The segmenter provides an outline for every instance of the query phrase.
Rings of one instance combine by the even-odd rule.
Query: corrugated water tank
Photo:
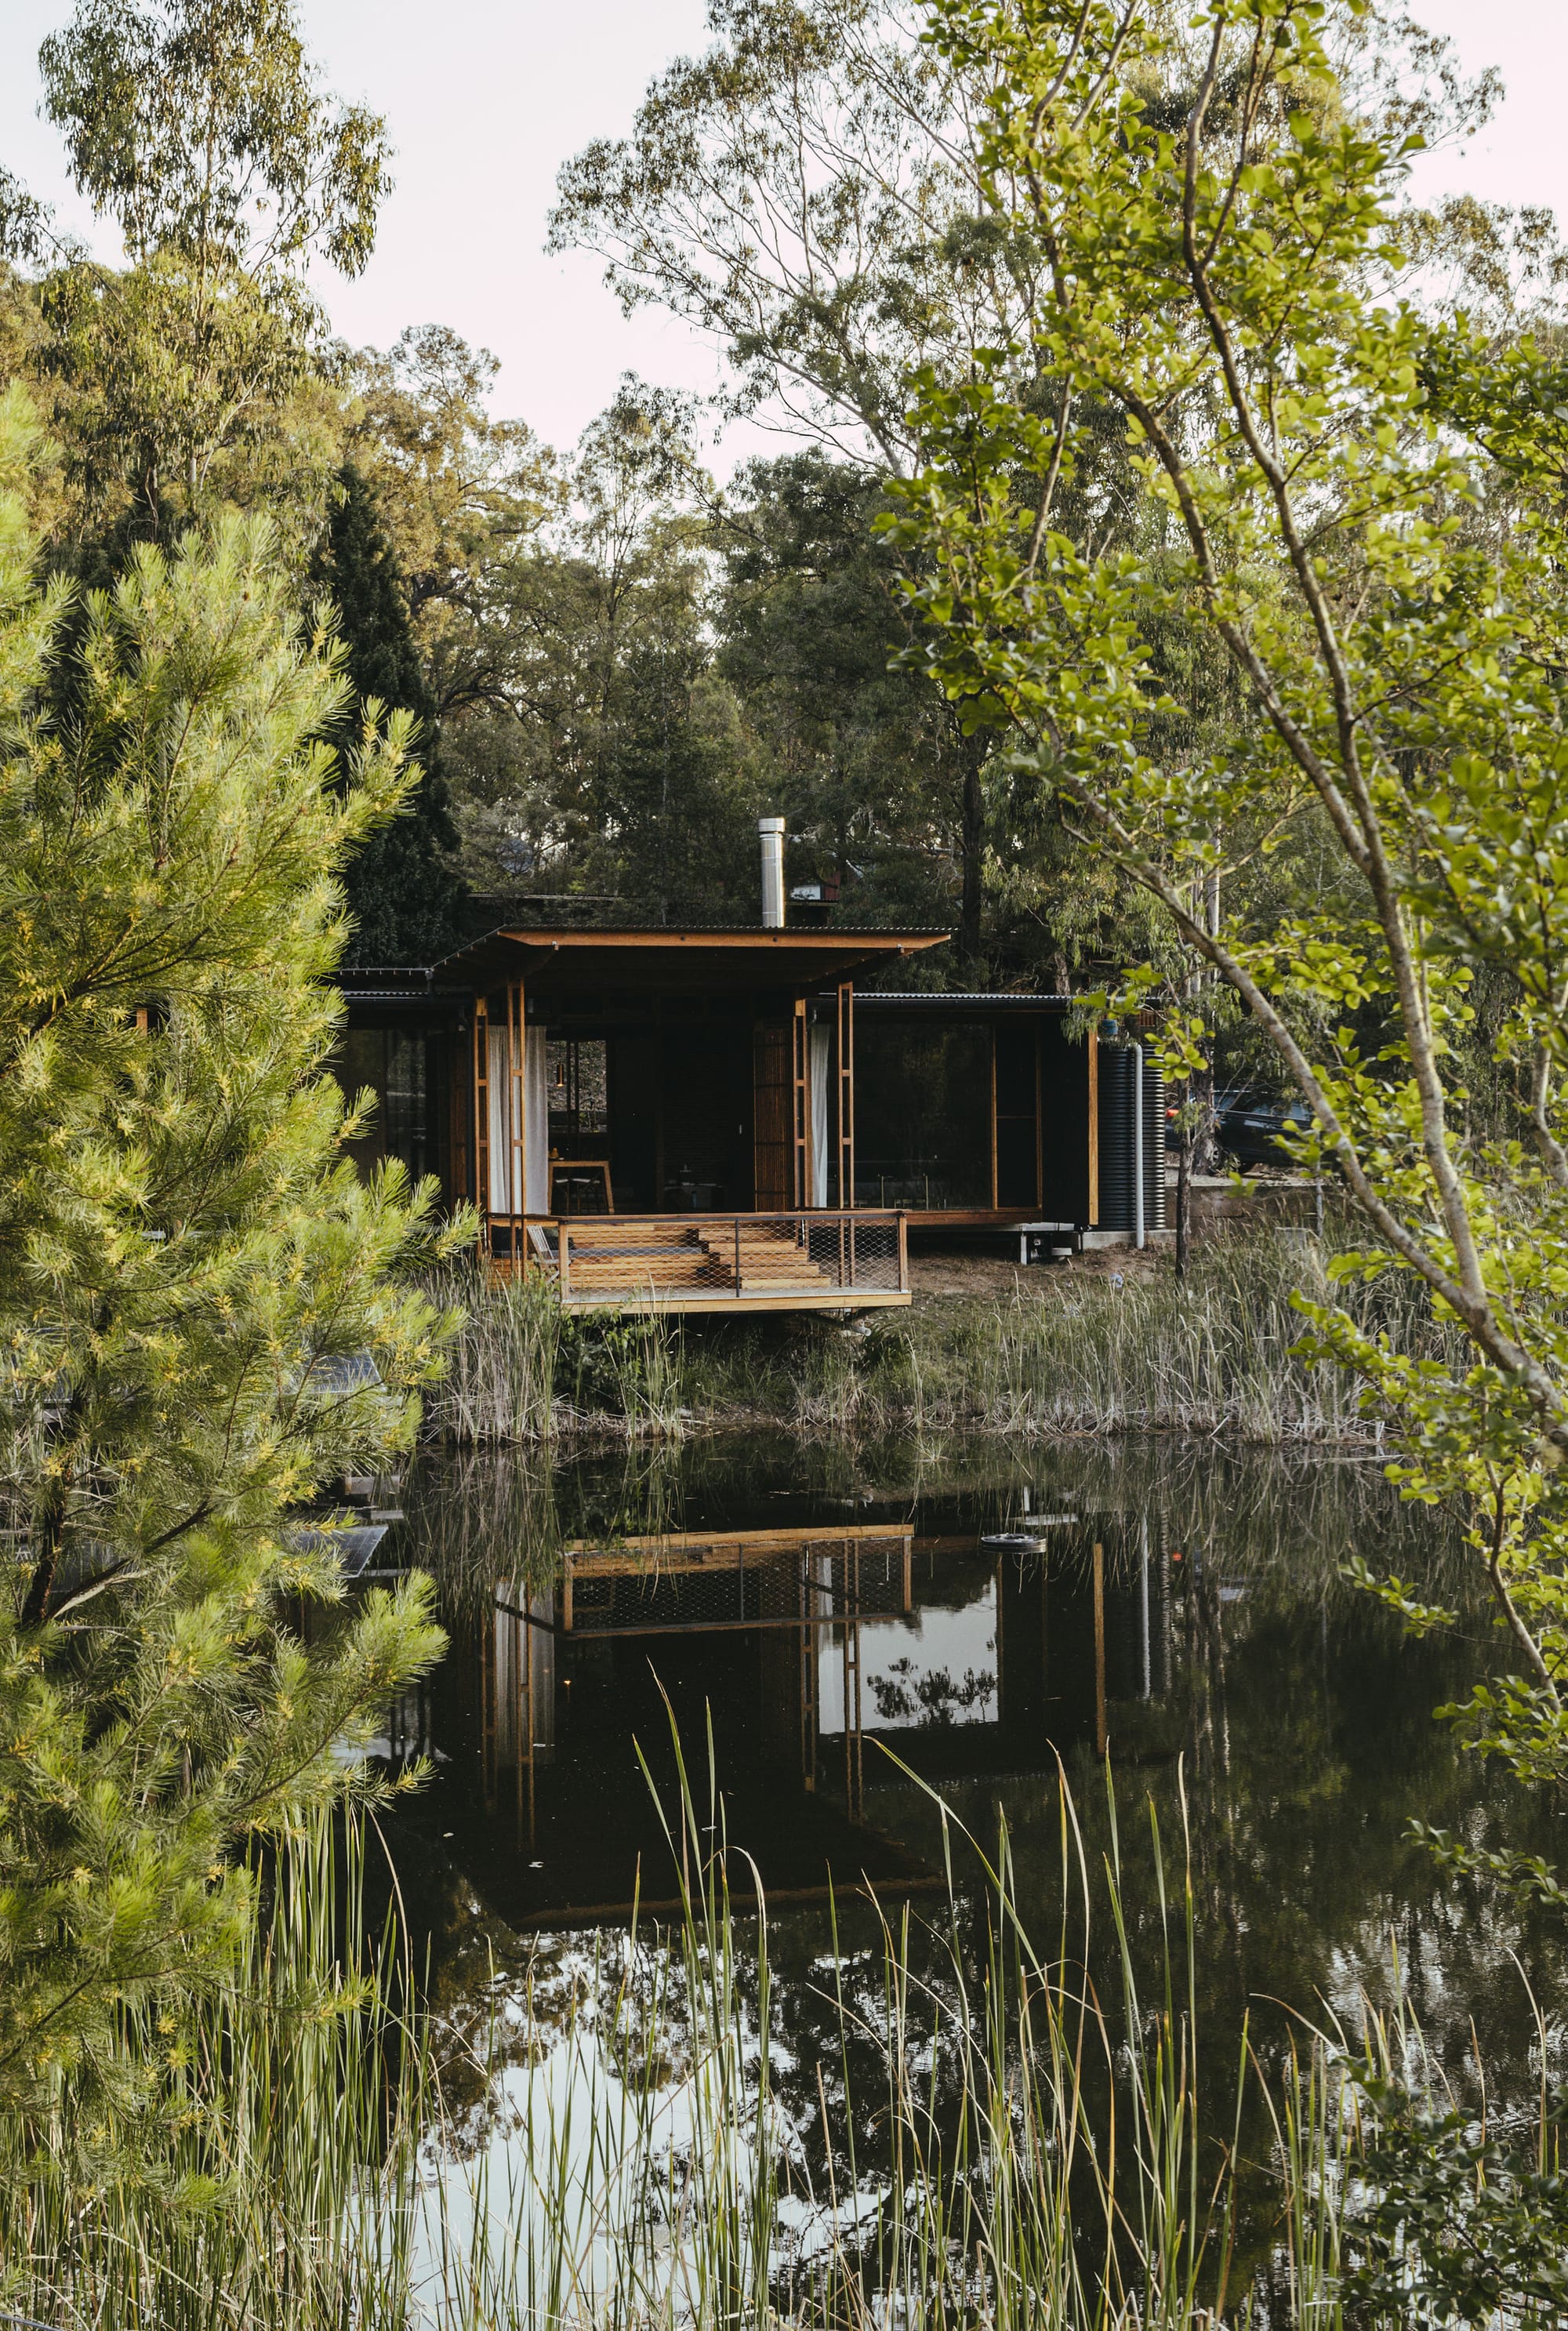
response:
[[[1135,1080],[1138,1058],[1136,1047],[1101,1040],[1098,1056],[1098,1228],[1131,1232],[1136,1228],[1134,1199]],[[1158,1067],[1145,1057],[1142,1063],[1144,1219],[1145,1234],[1165,1227],[1165,1081]]]

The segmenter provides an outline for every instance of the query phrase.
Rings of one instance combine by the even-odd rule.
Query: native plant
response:
[[[1568,1781],[1568,1485],[1558,1469],[1568,1444],[1568,746],[1562,570],[1568,542],[1568,369],[1554,338],[1407,297],[1411,236],[1398,214],[1410,113],[1377,116],[1342,68],[1355,15],[1313,0],[1207,0],[1188,21],[1142,0],[936,0],[930,39],[991,90],[985,176],[1010,233],[1035,239],[1046,282],[1031,325],[1042,395],[1017,397],[1018,351],[998,349],[963,384],[917,383],[927,463],[902,495],[901,532],[935,564],[919,595],[945,682],[974,719],[1009,731],[1006,785],[1021,815],[1044,800],[1161,904],[1189,956],[1236,991],[1312,1114],[1298,1157],[1339,1177],[1366,1224],[1364,1246],[1333,1262],[1342,1281],[1398,1272],[1463,1337],[1453,1365],[1365,1330],[1333,1299],[1304,1303],[1310,1348],[1354,1366],[1403,1438],[1395,1476],[1411,1497],[1458,1504],[1510,1636],[1514,1675],[1478,1690],[1459,1717],[1472,1740],[1538,1781]],[[1180,628],[1228,661],[1241,689],[1225,733],[1195,732],[1162,674],[1162,643]],[[1063,496],[1087,480],[1108,417],[1128,443],[1144,500],[1136,530],[1062,524]],[[1509,1000],[1490,1042],[1513,1093],[1512,1120],[1486,1127],[1468,1106],[1477,984],[1501,981]],[[1201,905],[1244,863],[1295,869],[1262,918],[1216,922]],[[1165,1032],[1172,1065],[1197,1069],[1199,1029],[1174,1013]],[[1396,1583],[1386,1591],[1417,1625],[1435,1620]]]
[[[394,1274],[438,1258],[450,1240],[397,1166],[362,1185],[342,1146],[357,1127],[327,1071],[340,1008],[328,982],[346,936],[336,870],[405,794],[406,715],[374,729],[344,780],[321,735],[345,699],[336,658],[303,638],[262,529],[236,523],[171,559],[142,551],[111,597],[34,589],[22,501],[35,430],[15,391],[0,407],[0,2104],[41,2112],[62,2077],[80,2098],[127,2077],[119,2022],[156,1991],[161,2015],[216,1976],[249,1927],[254,1860],[236,1849],[341,1794],[374,1713],[440,1646],[422,1585],[347,1607],[335,1559],[291,1536],[286,1515],[341,1472],[370,1469],[409,1442],[447,1324]]]

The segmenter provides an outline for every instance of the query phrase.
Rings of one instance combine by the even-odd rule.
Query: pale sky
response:
[[[546,259],[542,248],[557,166],[594,136],[623,133],[647,81],[673,57],[704,45],[704,0],[299,0],[305,36],[332,90],[385,113],[398,153],[375,254],[364,277],[351,284],[328,274],[321,284],[336,328],[356,344],[388,345],[406,324],[443,322],[501,358],[497,412],[526,420],[547,442],[569,446],[630,368],[660,384],[706,392],[719,377],[715,354],[695,334],[649,311],[625,321],[588,255]],[[1551,204],[1568,231],[1568,138],[1563,128],[1568,62],[1568,14],[1556,0],[1414,0],[1420,20],[1453,39],[1466,70],[1499,65],[1509,92],[1492,126],[1468,151],[1426,164],[1425,186],[1464,185],[1488,199]],[[71,14],[70,0],[5,0],[0,8],[0,159],[107,259],[114,243],[70,188],[54,131],[37,118],[39,42]],[[749,429],[729,434],[723,461],[779,442]]]

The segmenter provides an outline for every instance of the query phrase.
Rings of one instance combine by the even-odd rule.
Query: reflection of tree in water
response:
[[[980,1721],[996,1691],[995,1673],[966,1668],[962,1679],[955,1679],[946,1668],[920,1670],[907,1655],[892,1662],[885,1672],[867,1679],[879,1717],[888,1723],[920,1721],[942,1727],[981,1710]]]
[[[1401,1977],[1457,2094],[1475,2091],[1468,2017],[1477,2014],[1494,2093],[1514,2097],[1538,2080],[1535,2027],[1509,1955],[1516,1950],[1544,1996],[1562,1996],[1562,1943],[1473,1882],[1455,1884],[1408,1833],[1411,1814],[1498,1848],[1531,1842],[1531,1812],[1504,1779],[1460,1756],[1432,1708],[1468,1692],[1492,1646],[1485,1613],[1468,1610],[1447,1535],[1423,1513],[1399,1508],[1375,1467],[1098,1444],[1012,1454],[993,1445],[805,1444],[737,1435],[667,1451],[603,1450],[426,1468],[408,1499],[448,1597],[516,1575],[520,1548],[548,1579],[561,1539],[738,1519],[769,1524],[912,1513],[923,1496],[946,1533],[1010,1525],[1026,1510],[1105,1515],[1112,1631],[1138,1600],[1117,1517],[1148,1515],[1152,1560],[1165,1564],[1166,1663],[1146,1704],[1112,1659],[1108,1733],[1119,1813],[1114,1827],[1094,1736],[1061,1743],[1089,1867],[1120,1853],[1122,1915],[1132,1957],[1155,1987],[1183,1874],[1191,1874],[1197,1934],[1193,1988],[1206,2064],[1238,2061],[1242,2024],[1265,2063],[1279,2061],[1296,2030],[1279,2000],[1316,2019],[1337,2011],[1354,2030],[1360,1991],[1392,1996],[1391,1937],[1398,1936]],[[673,2082],[692,2060],[691,2020],[679,1970],[647,1934],[629,1962],[584,1938],[509,1936],[475,1908],[438,1936],[431,1974],[452,2085],[472,2143],[505,2099],[485,2093],[486,2048],[525,2069],[575,2034],[598,2037],[614,2064],[649,2061]],[[777,1905],[767,1927],[771,2094],[801,2174],[829,2185],[887,2172],[887,1961],[875,1912],[843,1896],[832,1909]],[[871,1822],[940,1868],[944,1803],[991,1853],[1004,1811],[1024,1917],[1038,1937],[1056,1936],[1071,1890],[1061,1865],[1062,1809],[1048,1702],[1031,1768],[997,1777],[956,1774],[936,1793],[888,1778],[870,1791]],[[909,2062],[933,2068],[982,1983],[990,1926],[973,1855],[955,1848],[956,1908],[914,1902],[905,1953]],[[879,1719],[955,1723],[974,1708],[994,1714],[995,1679],[904,1662],[866,1683]],[[1340,1572],[1355,1547],[1468,1612],[1459,1635],[1412,1644]],[[1101,1905],[1091,1934],[1073,1939],[1099,1991],[1113,1997],[1119,1936]],[[758,2006],[757,1927],[747,1920],[736,1941],[736,1990],[749,2020]],[[1267,2159],[1271,2136],[1255,2112],[1242,2132],[1253,2157]],[[971,1595],[969,1571],[955,1565],[954,1607]],[[1166,1867],[1161,1879],[1149,1824],[1152,1800]]]
[[[516,1451],[484,1449],[454,1452],[423,1452],[409,1474],[403,1499],[409,1526],[405,1543],[436,1581],[444,1621],[487,1613],[499,1585],[547,1592],[559,1577],[562,1544],[575,1536],[612,1544],[621,1537],[680,1527],[680,1478],[673,1450],[656,1443],[621,1445],[561,1464],[548,1446],[520,1460]]]

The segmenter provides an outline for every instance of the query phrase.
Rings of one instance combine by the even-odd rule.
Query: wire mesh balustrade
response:
[[[615,1214],[489,1219],[491,1258],[515,1269],[526,1261],[554,1275],[564,1307],[579,1308],[618,1305],[674,1308],[776,1308],[906,1300],[909,1286],[903,1215],[887,1211],[797,1210],[792,1212],[647,1215]]]

